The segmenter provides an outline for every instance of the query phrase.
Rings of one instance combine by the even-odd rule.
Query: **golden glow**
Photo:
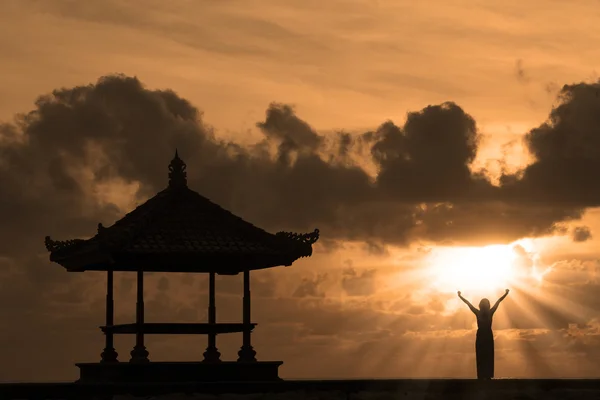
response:
[[[437,290],[445,292],[460,290],[470,294],[474,293],[488,295],[501,289],[510,288],[511,284],[517,277],[515,269],[515,262],[517,255],[513,249],[512,245],[492,245],[483,247],[459,247],[434,249],[427,259],[428,272],[432,283]]]

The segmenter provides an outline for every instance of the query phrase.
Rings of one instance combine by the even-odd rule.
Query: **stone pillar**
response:
[[[216,276],[215,272],[209,272],[209,295],[208,318],[208,323],[213,325],[216,324],[216,287],[215,279],[216,281]],[[204,358],[203,362],[220,362],[220,355],[221,355],[216,346],[216,333],[213,332],[208,334],[208,345],[205,352],[203,354]]]
[[[251,307],[250,284],[250,273],[248,269],[243,272],[243,285],[244,289],[243,296],[243,322],[244,326],[243,333],[243,343],[238,355],[238,362],[255,362],[257,361],[255,357],[256,353],[251,344]]]
[[[131,352],[131,357],[130,362],[149,362],[148,356],[149,354],[144,344],[144,334],[143,330],[144,320],[144,290],[143,271],[137,271],[137,291],[136,314],[136,342],[135,346]]]
[[[105,347],[101,355],[101,363],[118,362],[118,354],[114,348],[114,338],[112,330],[110,329],[114,324],[114,307],[113,292],[114,288],[113,279],[113,271],[109,270],[107,273],[107,282],[106,305],[106,311],[105,324],[107,328],[105,335]]]

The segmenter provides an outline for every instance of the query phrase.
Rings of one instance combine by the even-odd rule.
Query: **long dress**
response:
[[[482,312],[480,309],[477,315],[477,320],[478,328],[476,336],[476,353],[477,375],[478,379],[492,379],[494,376],[494,342],[492,328],[492,322],[493,312]]]

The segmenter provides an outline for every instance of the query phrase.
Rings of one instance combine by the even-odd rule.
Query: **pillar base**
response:
[[[146,349],[146,347],[142,345],[143,346],[135,346],[133,350],[131,352],[131,357],[130,362],[137,363],[144,363],[149,362],[149,358],[148,357],[149,353]]]
[[[220,358],[221,354],[215,346],[208,346],[206,350],[203,354],[204,357],[203,362],[211,363],[215,363],[222,362]]]
[[[106,347],[101,354],[101,363],[111,363],[118,362],[118,354],[114,348],[112,347]]]
[[[240,362],[255,362],[257,361],[256,357],[255,357],[257,353],[256,352],[251,345],[243,345],[239,351],[238,350],[238,355],[239,357],[237,361]]]

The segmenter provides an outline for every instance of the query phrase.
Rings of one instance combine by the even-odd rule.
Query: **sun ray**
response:
[[[419,376],[420,372],[428,365],[428,356],[433,353],[431,349],[433,346],[433,341],[423,337],[422,332],[407,332],[404,336],[411,336],[411,340],[416,344],[413,346],[411,346],[412,351],[410,352],[413,361],[412,366],[412,374],[408,377],[414,377]]]
[[[567,296],[561,296],[557,293],[553,293],[553,288],[559,288],[566,294],[572,293],[574,296],[578,294],[578,291],[566,285],[547,284],[543,291],[534,292],[529,295],[535,296],[536,300],[540,302],[542,306],[547,307],[561,313],[562,315],[572,317],[574,322],[585,318],[586,316],[595,312],[593,309],[572,300]]]
[[[533,304],[525,300],[521,295],[521,290],[517,289],[513,294],[514,301],[511,302],[511,307],[513,307],[519,311],[521,311],[529,317],[536,326],[543,327],[548,325],[548,321],[544,321],[544,320],[533,306]],[[506,316],[513,325],[513,326],[519,322],[511,319],[511,313],[505,313]]]

